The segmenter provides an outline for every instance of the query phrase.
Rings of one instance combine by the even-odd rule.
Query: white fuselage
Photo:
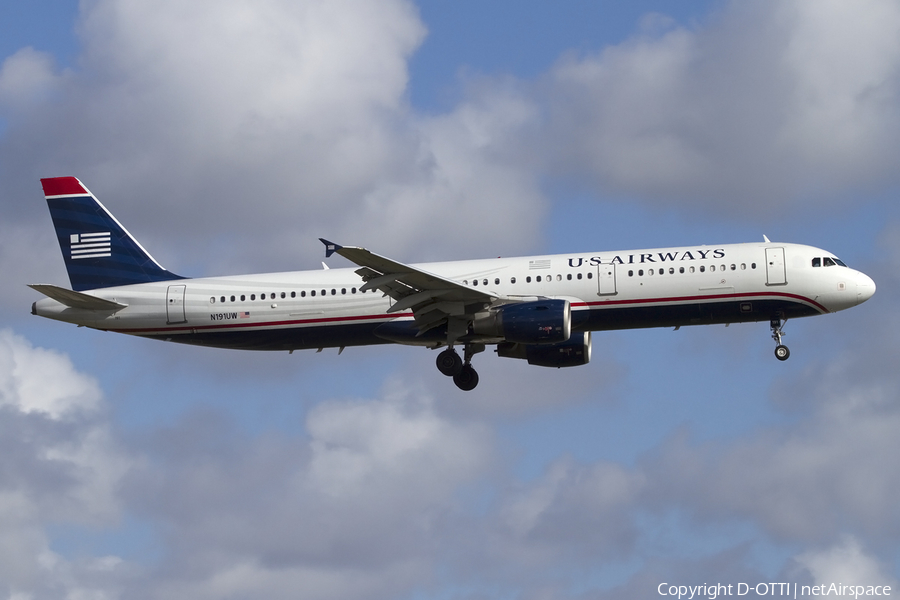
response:
[[[823,266],[833,254],[810,246],[772,243],[738,244],[522,257],[420,264],[411,266],[512,301],[533,298],[559,298],[568,300],[572,308],[572,328],[578,331],[754,321],[824,314],[852,307],[871,297],[876,287],[867,275],[841,265]],[[394,300],[376,290],[360,292],[363,281],[353,268],[173,280],[98,289],[86,293],[127,307],[109,312],[72,308],[47,297],[33,304],[33,314],[98,329],[200,345],[265,350],[288,350],[397,342],[433,346],[444,345],[441,337],[423,336],[400,338],[375,332],[382,323],[414,319],[411,311],[388,312]]]

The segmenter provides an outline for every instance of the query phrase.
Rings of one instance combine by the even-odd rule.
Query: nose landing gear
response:
[[[463,360],[452,346],[441,352],[436,359],[437,368],[442,374],[452,377],[456,386],[463,391],[471,391],[477,386],[479,379],[477,372],[471,365],[471,360],[474,355],[485,350],[485,345],[477,343],[467,343],[464,347],[464,358]]]
[[[784,334],[782,326],[782,322],[780,318],[774,318],[770,320],[770,327],[772,331],[772,338],[776,341],[775,355],[778,360],[783,361],[787,360],[790,355],[790,351],[787,346],[782,344],[782,337]]]

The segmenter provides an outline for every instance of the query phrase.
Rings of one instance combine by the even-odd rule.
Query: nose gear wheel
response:
[[[770,327],[772,331],[772,338],[776,341],[775,355],[778,360],[783,361],[787,360],[790,355],[790,351],[787,346],[782,344],[782,337],[784,334],[782,320],[779,318],[774,318],[770,320]],[[784,322],[786,323],[786,318]]]

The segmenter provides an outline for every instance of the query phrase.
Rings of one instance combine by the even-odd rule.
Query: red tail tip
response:
[[[56,178],[49,178],[41,179],[44,193],[46,197],[63,195],[84,194],[88,194],[87,190],[81,184],[76,177],[58,177]]]

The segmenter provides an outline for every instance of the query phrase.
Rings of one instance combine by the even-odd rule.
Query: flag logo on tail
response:
[[[100,258],[111,256],[111,232],[98,232],[94,233],[71,234],[70,239],[71,259]]]

